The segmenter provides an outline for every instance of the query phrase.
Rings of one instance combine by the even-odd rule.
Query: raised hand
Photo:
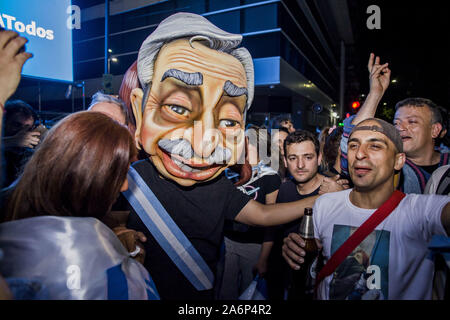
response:
[[[21,50],[22,48],[28,40],[25,38],[21,37],[15,32],[7,30],[9,31],[0,31],[0,103],[4,104],[9,97],[14,93],[20,81],[22,68],[25,62],[32,57],[32,54]]]
[[[389,63],[387,63],[380,65],[380,57],[376,56],[372,53],[371,53],[369,58],[368,65],[370,88],[370,93],[372,94],[383,95],[389,85],[390,81],[391,71],[388,67]]]
[[[368,65],[369,76],[370,86],[370,91],[363,105],[358,112],[356,116],[352,121],[352,124],[355,125],[364,120],[370,118],[374,117],[379,103],[388,87],[390,82],[391,71],[388,67],[388,62],[380,66],[380,58],[371,53],[369,58]]]

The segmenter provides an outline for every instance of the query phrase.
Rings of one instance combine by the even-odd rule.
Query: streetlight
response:
[[[119,62],[118,61],[117,57],[109,57],[108,60],[108,75],[110,72],[110,63],[111,61],[115,63]]]

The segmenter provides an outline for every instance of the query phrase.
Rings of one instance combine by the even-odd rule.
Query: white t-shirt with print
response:
[[[450,196],[408,194],[391,214],[362,242],[336,270],[333,274],[324,279],[318,288],[319,299],[370,299],[374,298],[383,299],[431,299],[432,282],[434,271],[434,263],[428,257],[428,243],[433,235],[446,235],[441,222],[441,212],[446,203],[450,202]],[[352,189],[323,195],[316,200],[313,210],[313,218],[316,238],[321,239],[323,246],[323,254],[326,261],[357,228],[368,219],[375,209],[364,209],[357,207],[350,202],[349,195]]]

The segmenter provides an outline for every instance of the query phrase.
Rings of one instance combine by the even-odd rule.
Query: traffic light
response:
[[[355,110],[359,108],[360,106],[360,102],[358,101],[354,101],[351,106],[352,106],[352,109]]]

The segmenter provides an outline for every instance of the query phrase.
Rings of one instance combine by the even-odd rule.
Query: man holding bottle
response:
[[[298,130],[289,134],[284,141],[284,155],[283,160],[292,178],[282,184],[277,197],[276,203],[285,203],[299,200],[318,195],[322,184],[325,178],[322,174],[319,174],[319,168],[322,157],[318,140],[314,134],[305,130]],[[298,291],[295,286],[298,271],[290,272],[284,262],[280,254],[283,238],[292,232],[298,232],[303,217],[286,224],[271,228],[266,234],[265,241],[273,244],[274,248],[271,252],[269,269],[268,274],[269,296],[271,299],[280,300],[287,295],[284,291],[288,290],[287,297],[288,300],[296,300],[305,298],[299,296]],[[332,183],[334,189],[328,192],[342,190],[346,187],[336,183]],[[330,181],[335,182],[332,178]]]

